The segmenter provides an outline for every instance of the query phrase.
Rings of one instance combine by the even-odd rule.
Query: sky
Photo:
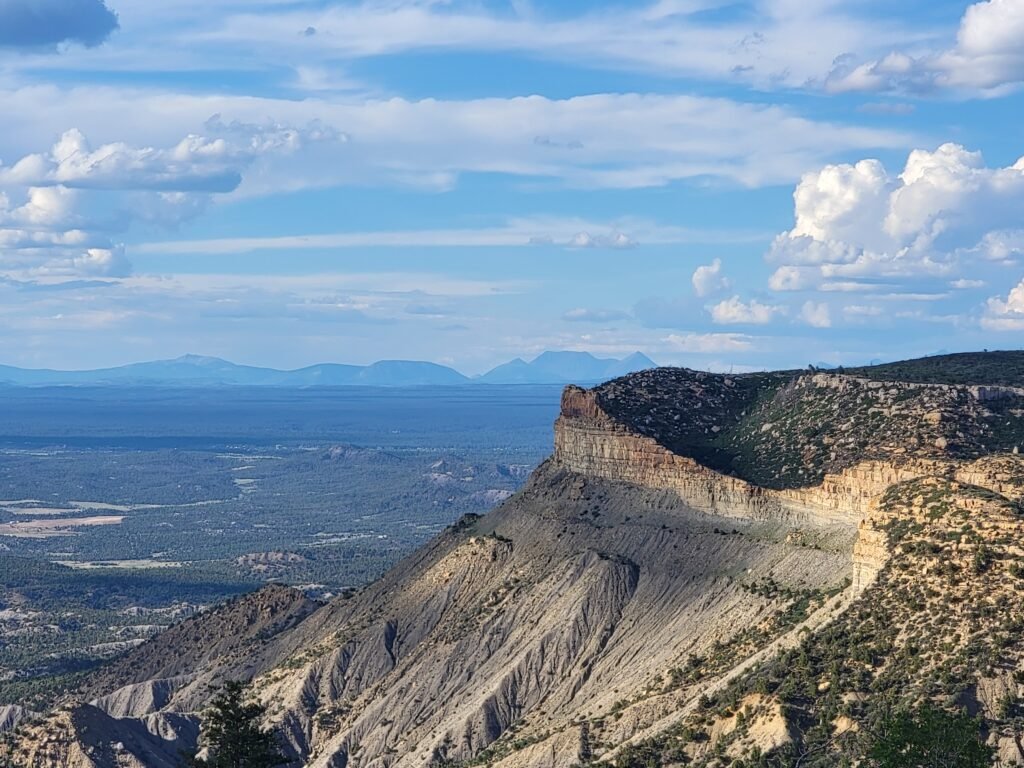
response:
[[[847,365],[949,351],[1020,348],[1024,329],[1024,1],[729,0],[309,0],[0,0],[0,363],[29,367],[92,368],[193,353],[276,367],[386,359],[433,360],[473,373],[549,349],[584,350],[610,358],[640,350],[662,364],[740,371],[821,363]]]

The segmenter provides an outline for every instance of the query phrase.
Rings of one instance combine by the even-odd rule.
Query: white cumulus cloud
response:
[[[912,55],[901,51],[894,51],[880,58],[861,61],[849,56],[841,57],[827,79],[826,86],[833,91],[927,91],[938,89],[953,89],[969,92],[998,92],[1018,86],[1024,81],[1024,4],[1023,0],[987,0],[969,6],[961,19],[953,46],[928,53]]]
[[[69,188],[223,193],[233,191],[239,184],[245,167],[262,155],[294,152],[307,140],[339,139],[339,134],[327,132],[318,127],[302,130],[278,125],[262,126],[237,123],[226,125],[217,116],[206,123],[215,132],[213,136],[189,135],[169,148],[135,147],[123,142],[109,143],[93,148],[84,134],[78,129],[67,130],[48,152],[27,155],[10,167],[0,166],[0,185],[62,186]]]
[[[734,296],[711,307],[710,311],[713,322],[717,324],[749,324],[762,325],[770,323],[776,315],[784,313],[784,307],[765,304],[752,299],[749,303],[743,302],[739,296]]]
[[[981,154],[949,142],[932,151],[918,149],[911,152],[901,173],[892,176],[878,160],[864,160],[855,164],[830,165],[804,176],[794,192],[795,226],[775,239],[767,258],[779,265],[769,281],[770,288],[779,291],[824,287],[825,283],[862,278],[894,278],[927,275],[947,275],[956,280],[955,272],[974,257],[1006,262],[1024,253],[1024,240],[1018,227],[1024,199],[1024,158],[1003,169],[986,167]]]
[[[292,153],[304,143],[344,139],[314,123],[301,130],[276,124],[224,123],[216,116],[205,122],[211,136],[190,135],[167,148],[139,147],[118,141],[93,147],[81,130],[69,129],[46,151],[28,154],[10,166],[0,165],[0,268],[2,272],[47,275],[126,275],[131,267],[123,247],[114,242],[114,236],[136,221],[173,225],[202,211],[213,194],[234,191],[242,177],[242,172],[265,156]],[[102,206],[92,205],[102,195]]]
[[[1017,331],[1024,330],[1024,280],[1012,288],[1005,298],[993,297],[988,300],[985,313],[981,321],[984,328],[997,331]]]
[[[695,294],[699,297],[704,297],[727,290],[730,286],[730,281],[722,273],[722,260],[715,258],[711,264],[698,266],[692,276],[692,282]]]

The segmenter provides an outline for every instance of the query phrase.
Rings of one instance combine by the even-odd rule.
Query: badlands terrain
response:
[[[1018,453],[1024,434],[1023,352],[931,358],[872,369],[717,375],[682,369],[657,369],[629,375],[592,389],[566,388],[555,430],[555,451],[521,490],[486,516],[467,515],[376,582],[320,605],[288,587],[271,585],[171,628],[98,671],[42,713],[9,706],[0,716],[10,734],[5,753],[13,765],[100,768],[179,765],[180,751],[194,746],[211,686],[226,680],[248,680],[296,766],[336,768],[639,766],[831,766],[858,763],[879,723],[894,708],[923,701],[976,714],[1000,765],[1024,764],[1024,548],[1024,462]]]

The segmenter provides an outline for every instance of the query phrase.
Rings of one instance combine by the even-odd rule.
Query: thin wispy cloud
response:
[[[514,219],[503,226],[438,230],[388,230],[260,237],[256,238],[224,238],[187,241],[167,240],[138,244],[132,249],[138,254],[222,254],[245,253],[266,250],[307,250],[422,247],[427,248],[532,248],[546,246],[575,249],[626,249],[640,244],[659,245],[699,243],[745,243],[766,241],[766,233],[722,230],[689,229],[634,219],[629,219],[609,224],[572,218],[561,220],[548,217]]]

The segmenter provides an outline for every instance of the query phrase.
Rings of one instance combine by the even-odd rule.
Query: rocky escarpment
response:
[[[282,588],[183,625],[129,654],[86,687],[87,701],[71,702],[57,714],[63,756],[107,755],[118,740],[130,754],[117,762],[68,762],[83,768],[129,765],[145,750],[179,743],[218,679],[248,679],[297,766],[361,768],[492,765],[507,768],[553,768],[572,765],[726,765],[767,753],[807,765],[855,764],[864,744],[846,736],[867,731],[877,712],[865,702],[886,684],[902,702],[948,690],[986,711],[992,740],[1008,757],[1022,730],[1015,722],[1016,683],[1024,653],[1014,638],[1024,624],[1019,608],[1024,460],[1013,451],[1019,439],[1020,392],[1012,387],[921,385],[811,372],[724,377],[677,369],[638,373],[591,390],[567,388],[555,432],[555,453],[518,493],[485,518],[466,517],[371,586],[315,609]],[[82,753],[74,729],[89,717],[103,738]],[[22,754],[48,755],[33,736]]]
[[[719,376],[681,369],[660,369],[634,374],[590,390],[566,387],[555,431],[555,459],[575,472],[638,485],[673,490],[692,508],[724,516],[807,525],[849,524],[860,530],[852,555],[854,590],[864,590],[884,564],[887,556],[884,538],[872,518],[878,502],[889,487],[921,477],[954,477],[968,459],[996,452],[1016,452],[1024,437],[1024,390],[1018,387],[877,381],[867,377],[825,373]]]
[[[690,507],[710,513],[751,519],[784,521],[800,524],[846,523],[854,526],[868,514],[871,505],[890,485],[925,474],[945,471],[945,465],[921,460],[896,464],[877,461],[862,462],[835,475],[826,474],[821,484],[815,487],[779,490],[761,487],[735,476],[726,475],[704,466],[693,458],[672,452],[656,439],[636,432],[628,425],[616,420],[601,406],[598,392],[569,387],[563,394],[561,414],[556,424],[554,458],[572,471],[641,486],[674,490]]]
[[[675,492],[686,505],[709,514],[802,526],[846,525],[860,530],[853,554],[853,581],[858,591],[866,587],[884,564],[887,555],[879,533],[868,518],[878,500],[889,486],[924,475],[951,471],[944,463],[918,460],[897,465],[878,461],[864,462],[835,475],[826,475],[820,485],[810,488],[776,490],[760,487],[739,478],[722,474],[699,464],[696,460],[672,452],[653,438],[639,434],[604,411],[597,392],[568,387],[563,394],[561,413],[555,427],[555,461],[580,474]]]

